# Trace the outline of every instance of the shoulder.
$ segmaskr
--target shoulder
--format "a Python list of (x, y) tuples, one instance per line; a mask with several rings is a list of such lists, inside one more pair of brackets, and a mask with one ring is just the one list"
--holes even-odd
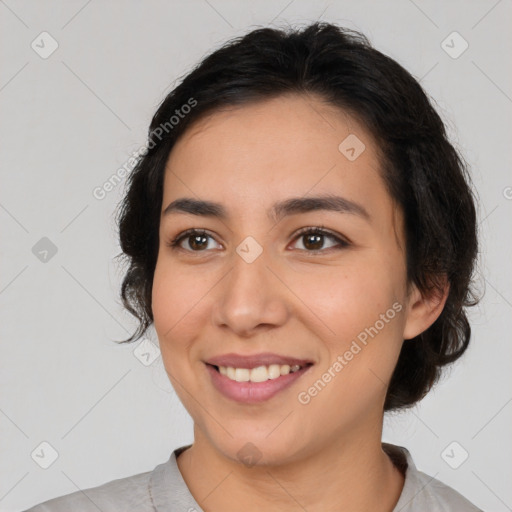
[(472, 503), (456, 490), (440, 481), (422, 472), (417, 472), (419, 486), (418, 487), (418, 494), (412, 501), (415, 507), (428, 507), (429, 510), (444, 512), (456, 512), (460, 511), (467, 512), (484, 512)]
[(433, 477), (418, 470), (415, 465), (410, 453), (405, 447), (387, 444), (382, 446), (396, 465), (405, 471), (405, 480), (403, 489), (398, 502), (393, 512), (423, 512), (427, 510), (431, 512), (484, 512), (472, 503), (456, 490)]
[(128, 477), (114, 480), (99, 486), (78, 491), (42, 502), (22, 512), (70, 512), (74, 511), (89, 512), (119, 512), (119, 510), (137, 510), (137, 512), (153, 512), (149, 490), (149, 482), (152, 472), (150, 471)]
[(158, 465), (151, 471), (111, 481), (100, 486), (81, 490), (43, 502), (22, 512), (107, 512), (132, 511), (143, 512), (168, 511), (172, 510), (181, 511), (201, 510), (191, 495), (180, 473), (176, 459), (182, 451), (192, 446), (186, 445), (174, 450), (166, 461)]

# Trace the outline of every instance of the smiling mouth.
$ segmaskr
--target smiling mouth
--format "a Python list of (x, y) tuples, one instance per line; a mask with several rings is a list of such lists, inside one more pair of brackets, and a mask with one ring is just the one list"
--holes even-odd
[(239, 382), (246, 382), (259, 383), (278, 379), (283, 376), (300, 371), (312, 365), (312, 363), (307, 363), (303, 365), (296, 364), (291, 366), (286, 364), (282, 365), (278, 364), (263, 365), (252, 368), (237, 368), (229, 366), (213, 365), (206, 363), (209, 366), (213, 368), (219, 373), (232, 381)]
[(240, 404), (260, 404), (283, 392), (304, 375), (308, 374), (314, 363), (308, 361), (290, 360), (291, 365), (274, 363), (264, 365), (260, 363), (257, 367), (255, 361), (230, 358), (231, 361), (225, 361), (225, 365), (232, 361), (236, 364), (250, 366), (251, 368), (228, 366), (213, 363), (218, 363), (222, 361), (212, 361), (205, 364), (213, 387), (225, 397)]

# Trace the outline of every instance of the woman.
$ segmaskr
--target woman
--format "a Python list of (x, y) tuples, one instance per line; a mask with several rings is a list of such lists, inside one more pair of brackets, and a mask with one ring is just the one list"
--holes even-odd
[(444, 126), (419, 84), (399, 64), (371, 47), (363, 35), (323, 22), (298, 30), (259, 29), (230, 42), (204, 59), (162, 102), (151, 123), (147, 149), (129, 179), (129, 188), (119, 211), (120, 242), (130, 265), (121, 288), (124, 304), (141, 322), (129, 343), (139, 339), (154, 323), (166, 372), (194, 423), (194, 444), (177, 448), (166, 462), (147, 472), (45, 502), (30, 511), (91, 510), (224, 511), (288, 510), (471, 511), (480, 510), (453, 489), (417, 470), (407, 448), (381, 442), (384, 412), (409, 407), (421, 400), (437, 381), (444, 366), (460, 358), (467, 348), (471, 333), (464, 308), (477, 302), (470, 287), (477, 249), (475, 203), (464, 163), (446, 137)]

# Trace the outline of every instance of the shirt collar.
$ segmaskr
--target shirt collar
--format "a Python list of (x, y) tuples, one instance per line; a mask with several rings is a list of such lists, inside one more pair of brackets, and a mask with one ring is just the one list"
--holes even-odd
[(410, 510), (413, 504), (412, 502), (416, 496), (423, 490), (424, 484), (421, 484), (420, 475), (415, 465), (411, 455), (407, 448), (387, 443), (382, 443), (383, 449), (388, 455), (396, 466), (402, 471), (405, 476), (404, 485), (398, 501), (392, 512), (406, 512)]
[(164, 463), (157, 466), (153, 471), (150, 478), (149, 487), (149, 491), (153, 506), (157, 512), (201, 512), (202, 510), (196, 502), (190, 492), (179, 470), (176, 460), (180, 453), (192, 445), (187, 445), (176, 449), (172, 453), (169, 459)]

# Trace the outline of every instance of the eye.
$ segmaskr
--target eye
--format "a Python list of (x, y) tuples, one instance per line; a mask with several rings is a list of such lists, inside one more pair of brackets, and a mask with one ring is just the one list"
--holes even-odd
[[(203, 249), (208, 249), (208, 238), (214, 238), (204, 230), (190, 229), (182, 233), (172, 240), (166, 243), (166, 245), (174, 249), (179, 248), (186, 250), (190, 252), (203, 252)], [(186, 249), (181, 246), (181, 241), (187, 241), (191, 249)]]
[[(326, 230), (321, 227), (309, 227), (303, 228), (297, 233), (296, 240), (305, 241), (303, 244), (304, 249), (299, 249), (314, 253), (319, 252), (326, 252), (321, 250), (325, 248), (323, 239), (329, 238), (337, 243), (338, 249), (342, 249), (351, 245), (346, 241)], [(327, 247), (327, 249), (332, 249), (332, 247)]]

